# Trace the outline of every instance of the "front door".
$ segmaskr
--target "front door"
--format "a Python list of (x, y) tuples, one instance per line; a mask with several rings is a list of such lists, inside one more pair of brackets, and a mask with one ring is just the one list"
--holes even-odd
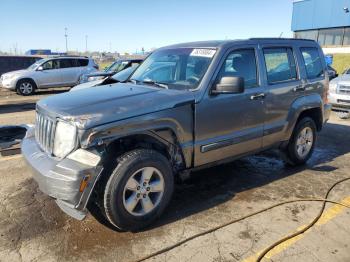
[(54, 59), (46, 62), (42, 65), (43, 70), (39, 71), (35, 71), (36, 76), (34, 77), (37, 81), (38, 87), (51, 87), (60, 86), (61, 80), (61, 72), (60, 72), (58, 60)]
[(235, 49), (229, 52), (217, 76), (215, 83), (218, 83), (222, 77), (229, 76), (239, 76), (244, 78), (245, 86), (245, 92), (238, 94), (230, 94), (210, 95), (209, 93), (196, 105), (195, 144), (195, 161), (194, 165), (198, 166), (227, 158), (238, 156), (246, 153), (261, 149), (262, 145), (263, 128), (264, 120), (264, 88), (261, 86), (258, 74), (257, 50), (255, 46), (246, 46), (243, 48)]

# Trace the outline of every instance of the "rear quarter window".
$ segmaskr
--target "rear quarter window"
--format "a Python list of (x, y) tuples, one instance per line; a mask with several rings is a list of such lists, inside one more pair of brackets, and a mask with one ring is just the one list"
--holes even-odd
[(77, 62), (77, 66), (79, 67), (83, 67), (88, 65), (89, 60), (87, 59), (77, 59), (76, 62)]
[(317, 48), (309, 47), (305, 48), (300, 48), (300, 50), (302, 54), (307, 75), (308, 79), (312, 79), (317, 78), (324, 76), (324, 70), (319, 52)]

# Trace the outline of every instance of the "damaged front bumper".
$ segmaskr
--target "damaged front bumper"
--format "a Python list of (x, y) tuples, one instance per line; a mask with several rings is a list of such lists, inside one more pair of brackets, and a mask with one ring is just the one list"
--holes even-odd
[(102, 167), (98, 163), (94, 163), (94, 165), (87, 164), (83, 158), (81, 163), (78, 158), (71, 159), (67, 158), (61, 159), (56, 159), (47, 155), (37, 144), (34, 136), (29, 134), (33, 132), (28, 131), (26, 136), (23, 140), (21, 146), (22, 153), (27, 163), (32, 169), (33, 176), (42, 192), (54, 198), (59, 207), (67, 214), (79, 220), (84, 219), (87, 213), (86, 207), (94, 187), (102, 171)]

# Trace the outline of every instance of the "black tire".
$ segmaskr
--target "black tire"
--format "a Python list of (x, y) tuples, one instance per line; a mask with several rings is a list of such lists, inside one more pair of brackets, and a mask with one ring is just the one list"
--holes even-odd
[(19, 80), (16, 85), (16, 90), (17, 94), (24, 96), (34, 95), (32, 94), (34, 94), (37, 87), (34, 81), (30, 79), (22, 79), (24, 80)]
[[(286, 160), (288, 164), (293, 166), (302, 165), (306, 163), (309, 159), (313, 153), (316, 142), (317, 136), (317, 130), (316, 125), (313, 119), (309, 117), (306, 117), (299, 120), (295, 127), (292, 135), (288, 143), (285, 153)], [(311, 147), (306, 155), (301, 156), (298, 152), (297, 149), (297, 142), (299, 135), (305, 128), (309, 128), (311, 129), (313, 138)]]
[(340, 111), (336, 112), (336, 115), (341, 119), (349, 119), (350, 117), (350, 112), (343, 111)]
[[(117, 163), (108, 180), (105, 187), (103, 201), (105, 215), (109, 222), (119, 230), (128, 231), (137, 231), (144, 228), (150, 224), (161, 215), (171, 199), (174, 186), (174, 176), (170, 165), (168, 159), (156, 151), (147, 149), (138, 149), (129, 152), (119, 157)], [(164, 186), (161, 197), (159, 197), (156, 206), (147, 213), (143, 215), (134, 215), (128, 211), (124, 204), (125, 191), (126, 185), (130, 178), (139, 172), (140, 169), (149, 168), (154, 168), (161, 173), (163, 178), (162, 182)], [(141, 200), (137, 200), (140, 205), (144, 203), (141, 196)]]

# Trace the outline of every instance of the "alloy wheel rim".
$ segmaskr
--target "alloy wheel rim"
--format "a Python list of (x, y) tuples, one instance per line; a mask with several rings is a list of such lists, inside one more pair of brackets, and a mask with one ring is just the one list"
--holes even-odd
[(145, 167), (138, 170), (130, 176), (124, 188), (123, 197), (123, 201), (124, 207), (127, 211), (129, 213), (135, 216), (142, 216), (147, 214), (153, 211), (159, 204), (163, 196), (164, 190), (164, 179), (162, 173), (157, 169), (153, 167)]
[(20, 85), (20, 89), (23, 94), (30, 94), (32, 92), (33, 88), (32, 84), (27, 82), (25, 82)]
[(313, 145), (314, 140), (313, 133), (312, 129), (309, 127), (305, 127), (305, 128), (301, 130), (297, 138), (296, 149), (297, 153), (301, 159), (307, 156), (311, 149)]

